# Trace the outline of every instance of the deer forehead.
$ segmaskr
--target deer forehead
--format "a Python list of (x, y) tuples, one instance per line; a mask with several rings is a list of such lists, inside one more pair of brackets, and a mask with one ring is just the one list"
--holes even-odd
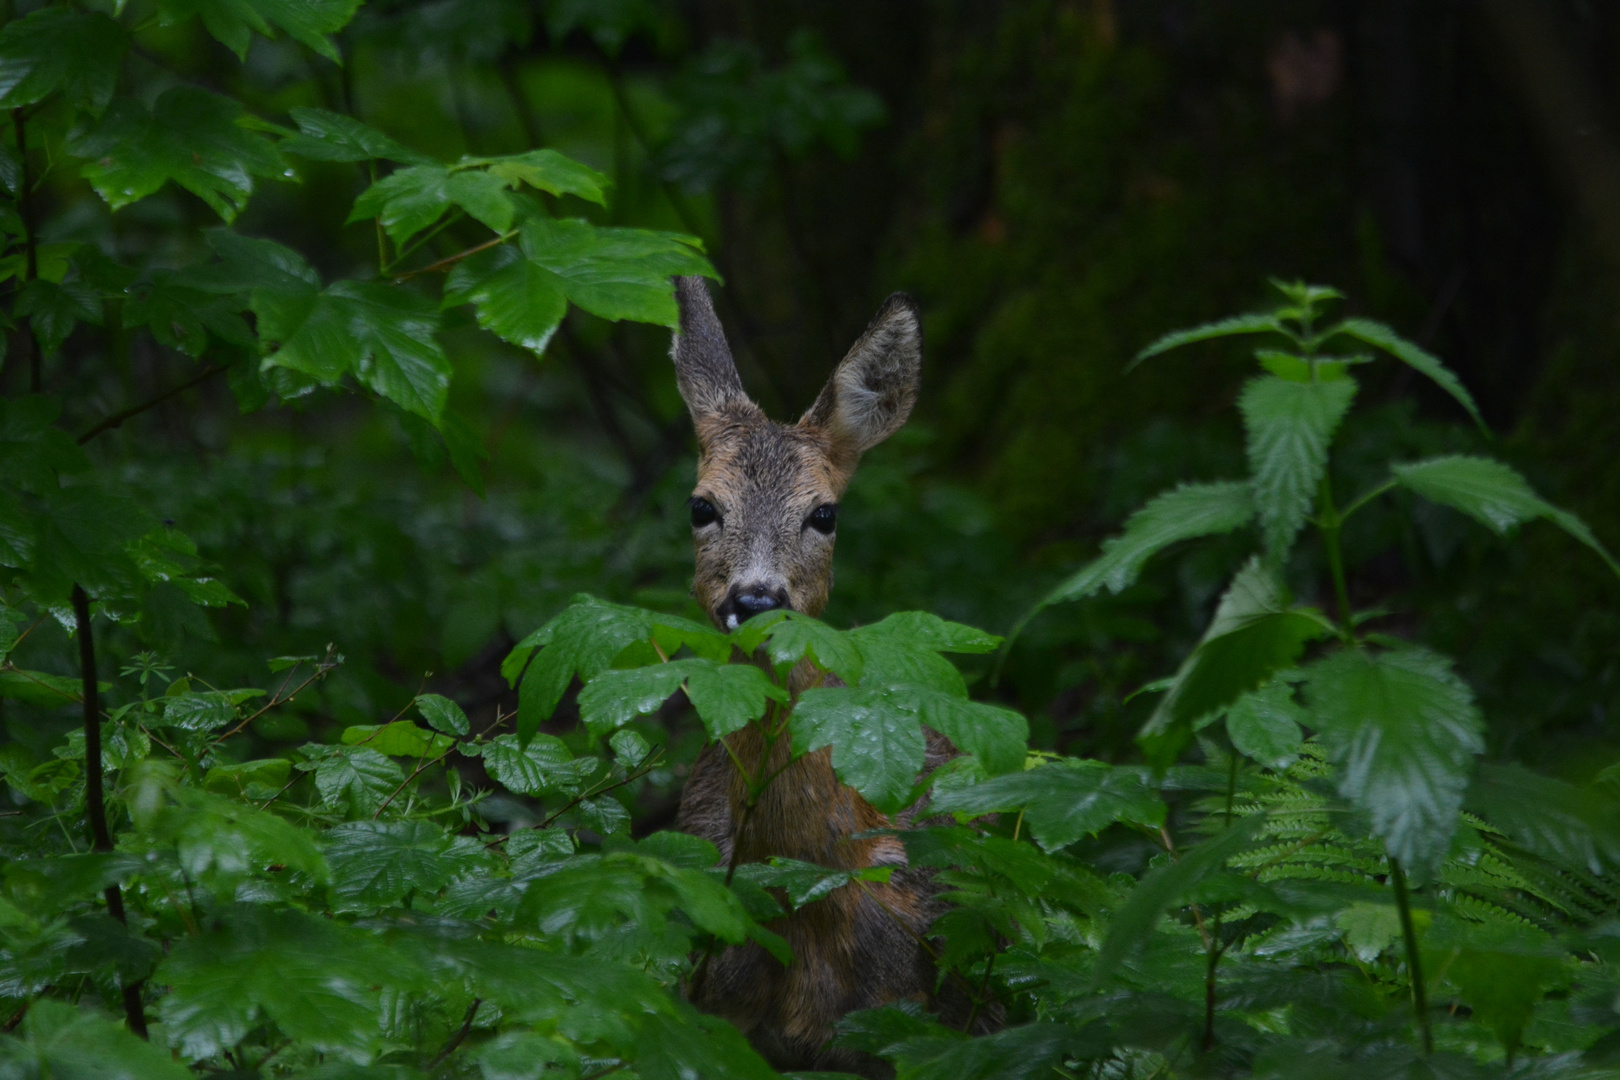
[(697, 493), (716, 502), (729, 515), (764, 519), (808, 509), (825, 501), (836, 501), (843, 493), (849, 475), (835, 463), (829, 439), (817, 428), (802, 426), (787, 427), (761, 418), (747, 422), (733, 422), (709, 434), (698, 466)]

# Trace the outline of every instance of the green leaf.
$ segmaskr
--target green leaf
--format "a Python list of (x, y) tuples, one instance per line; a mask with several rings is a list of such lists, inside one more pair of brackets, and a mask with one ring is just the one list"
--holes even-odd
[(402, 244), (437, 221), (453, 205), (459, 206), (471, 216), (498, 232), (505, 232), (511, 227), (515, 208), (507, 194), (505, 181), (482, 170), (455, 169), (441, 164), (424, 164), (405, 167), (374, 183), (357, 198), (348, 219), (350, 223), (378, 218), (396, 244)]
[(576, 759), (561, 740), (552, 735), (536, 734), (523, 746), (515, 735), (501, 735), (484, 745), (482, 755), (486, 766), (494, 779), (513, 792), (534, 796), (556, 793), (575, 794), (595, 767), (594, 759)]
[(1182, 665), (1140, 735), (1156, 764), (1167, 765), (1193, 722), (1232, 703), (1240, 695), (1260, 686), (1273, 672), (1292, 666), (1309, 642), (1333, 633), (1330, 623), (1310, 608), (1288, 608), (1285, 590), (1276, 569), (1256, 556), (1234, 577), (1199, 645)]
[(1246, 756), (1269, 768), (1280, 771), (1285, 769), (1297, 759), (1303, 739), (1301, 724), (1307, 721), (1306, 712), (1294, 701), (1292, 685), (1280, 679), (1274, 679), (1257, 690), (1242, 694), (1229, 708), (1226, 715), (1226, 729), (1234, 747)]
[(1283, 559), (1309, 512), (1326, 467), (1331, 438), (1350, 407), (1358, 386), (1349, 378), (1327, 382), (1298, 383), (1269, 375), (1250, 380), (1238, 402), (1245, 424), (1252, 489), (1268, 554), (1275, 559)]
[(33, 279), (22, 286), (14, 310), (17, 316), (29, 316), (31, 328), (43, 354), (54, 355), (80, 322), (99, 326), (102, 320), (101, 299), (97, 292), (82, 282), (55, 283), (44, 279)]
[(382, 725), (352, 725), (343, 730), (340, 741), (347, 746), (365, 746), (384, 755), (418, 758), (440, 757), (455, 745), (455, 740), (448, 736), (426, 730), (407, 720), (401, 720)]
[(1199, 883), (1222, 868), (1228, 859), (1236, 855), (1247, 845), (1264, 822), (1264, 815), (1255, 815), (1239, 821), (1213, 838), (1179, 852), (1175, 859), (1150, 871), (1140, 880), (1110, 921), (1093, 969), (1093, 980), (1099, 983), (1115, 970), (1128, 955), (1145, 944), (1166, 908), (1182, 898)]
[(176, 941), (154, 978), (171, 989), (158, 1006), (168, 1039), (190, 1058), (209, 1058), (233, 1047), (261, 1020), (271, 1020), (285, 1035), (316, 1050), (367, 1059), (380, 1044), (378, 984), (397, 983), (398, 963), (355, 931), (345, 929), (331, 920), (249, 904), (226, 905), (212, 929)]
[(1522, 924), (1489, 924), (1481, 926), (1448, 926), (1425, 940), (1425, 951), (1434, 951), (1447, 980), (1457, 987), (1462, 1001), (1472, 1010), (1472, 1018), (1492, 1031), (1510, 1055), (1519, 1048), (1522, 1034), (1547, 989), (1563, 978), (1562, 950), (1555, 947), (1544, 932)]
[(1229, 336), (1268, 332), (1287, 333), (1274, 313), (1262, 312), (1235, 316), (1165, 334), (1137, 353), (1130, 367), (1175, 348), (1190, 344)]
[(1504, 833), (1518, 846), (1545, 858), (1600, 874), (1620, 866), (1620, 801), (1610, 787), (1598, 784), (1582, 788), (1553, 778), (1537, 775), (1515, 764), (1482, 764), (1464, 799), (1467, 808)]
[(436, 694), (421, 694), (414, 700), (418, 710), (435, 730), (451, 735), (467, 735), (470, 730), (469, 720), (459, 704), (449, 698)]
[(378, 130), (352, 117), (324, 109), (307, 107), (293, 107), (288, 112), (301, 133), (285, 140), (279, 145), (282, 150), (310, 160), (349, 162), (383, 159), (409, 164), (433, 164), (431, 157), (403, 146)]
[(649, 613), (579, 595), (568, 608), (520, 642), (502, 663), (502, 676), (519, 688), (518, 738), (526, 743), (541, 723), (552, 714), (576, 673), (586, 683), (608, 668), (618, 654), (633, 642), (650, 639), (654, 629)]
[(280, 346), (264, 360), (265, 367), (278, 366), (300, 371), (329, 386), (350, 373), (381, 396), (435, 424), (442, 414), (451, 376), (450, 364), (435, 336), (439, 319), (432, 303), (412, 291), (375, 282), (339, 281), (317, 294), (311, 290), (256, 294), (254, 299), (261, 339)]
[(892, 874), (893, 867), (871, 867), (858, 870), (835, 870), (788, 858), (774, 857), (767, 862), (739, 864), (736, 875), (764, 888), (779, 888), (784, 891), (792, 910), (797, 910), (826, 896), (855, 880), (886, 882)]
[(778, 666), (795, 664), (802, 658), (808, 658), (819, 667), (852, 684), (859, 682), (863, 669), (863, 659), (858, 647), (850, 636), (804, 614), (779, 609), (748, 620), (733, 632), (732, 641), (747, 655), (751, 655), (763, 645), (772, 663)]
[(11, 668), (0, 672), (0, 698), (9, 698), (47, 709), (54, 709), (79, 702), (82, 688), (81, 681), (76, 677), (61, 676), (48, 673)]
[(75, 1080), (95, 1078), (110, 1080), (185, 1080), (194, 1075), (160, 1046), (149, 1043), (96, 1012), (42, 997), (30, 1003), (19, 1031), (21, 1039), (0, 1047), (0, 1071), (20, 1077), (48, 1077)]
[(377, 811), (383, 802), (406, 778), (397, 764), (376, 750), (366, 747), (322, 747), (323, 752), (315, 763), (315, 783), (325, 805), (332, 807), (346, 805), (352, 816), (368, 815)]
[(1114, 1041), (1103, 1034), (1100, 1025), (1079, 1029), (1062, 1023), (1041, 1020), (971, 1039), (963, 1039), (960, 1035), (915, 1037), (893, 1047), (890, 1053), (897, 1063), (897, 1075), (910, 1080), (1033, 1080), (1061, 1074), (1062, 1066), (1071, 1060), (1107, 1057)]
[(177, 86), (158, 96), (151, 113), (134, 97), (121, 97), (92, 129), (69, 144), (69, 152), (88, 161), (80, 171), (114, 211), (150, 195), (171, 180), (201, 198), (227, 222), (234, 220), (253, 192), (253, 176), (282, 176), (285, 166), (272, 143), (241, 125), (243, 110), (236, 101), (189, 86)]
[(336, 33), (351, 21), (362, 0), (159, 0), (160, 22), (169, 26), (198, 14), (211, 35), (245, 59), (254, 31), (265, 37), (273, 37), (273, 27), (279, 28), (334, 64), (342, 64), (342, 57), (328, 35)]
[(859, 650), (862, 660), (861, 684), (865, 686), (888, 686), (911, 684), (930, 687), (960, 697), (966, 697), (966, 686), (961, 674), (954, 665), (939, 655), (941, 651), (978, 653), (994, 651), (1001, 639), (966, 626), (949, 622), (925, 612), (900, 612), (872, 625), (857, 628), (848, 635)]
[(221, 296), (189, 284), (190, 273), (159, 271), (150, 271), (143, 280), (128, 287), (122, 311), (123, 328), (147, 327), (159, 342), (198, 359), (206, 352), (211, 341), (246, 348), (255, 344), (255, 337), (239, 313), (243, 306), (235, 296)]
[(1164, 823), (1166, 806), (1151, 785), (1148, 770), (1085, 760), (1065, 759), (1028, 770), (995, 777), (980, 783), (937, 790), (930, 803), (930, 811), (974, 816), (1023, 810), (1025, 825), (1044, 850), (1055, 851), (1121, 821), (1157, 828)]
[(637, 717), (657, 711), (688, 677), (696, 671), (715, 666), (712, 661), (686, 659), (628, 669), (604, 671), (589, 680), (581, 691), (578, 700), (581, 718), (593, 736), (599, 736), (618, 728)]
[(479, 864), (482, 851), (476, 841), (453, 837), (435, 823), (417, 820), (388, 822), (362, 821), (335, 826), (324, 835), (323, 846), (331, 872), (331, 887), (341, 906), (350, 910), (374, 911), (397, 903), (410, 893), (433, 894), (459, 874)]
[(128, 35), (112, 18), (98, 12), (81, 12), (69, 7), (43, 7), (20, 19), (15, 19), (0, 29), (0, 108), (11, 109), (31, 105), (60, 90), (69, 102), (92, 113), (100, 113), (112, 98), (121, 61), (129, 45)]
[(227, 725), (236, 717), (236, 704), (229, 693), (221, 691), (185, 692), (164, 698), (162, 717), (154, 722), (154, 726), (174, 727), (189, 731), (208, 732)]
[(785, 704), (789, 698), (787, 690), (777, 685), (761, 670), (751, 664), (710, 664), (693, 671), (687, 681), (686, 691), (689, 700), (701, 719), (710, 738), (717, 740), (765, 714), (768, 699)]
[(632, 320), (676, 328), (680, 322), (670, 278), (677, 275), (718, 276), (701, 250), (700, 241), (682, 234), (638, 229), (599, 227), (578, 219), (532, 218), (522, 226), (521, 248), (527, 260), (554, 275), (567, 298), (582, 309), (609, 320)]
[(1089, 597), (1105, 587), (1117, 595), (1135, 581), (1146, 560), (1174, 543), (1198, 537), (1224, 534), (1249, 523), (1255, 516), (1255, 504), (1248, 484), (1230, 481), (1205, 484), (1183, 484), (1156, 497), (1130, 517), (1122, 534), (1104, 542), (1101, 555), (1050, 592), (1030, 614), (1052, 604)]
[(154, 839), (174, 844), (181, 867), (194, 878), (233, 880), (275, 864), (303, 871), (319, 881), (327, 878), (326, 864), (309, 833), (268, 812), (234, 800), (192, 788), (180, 787), (172, 790), (175, 805), (164, 808), (150, 824), (148, 830)]
[(552, 149), (546, 148), (533, 150), (517, 155), (488, 159), (474, 159), (475, 163), (487, 166), (489, 171), (513, 187), (523, 183), (557, 196), (574, 195), (606, 208), (606, 190), (611, 183), (605, 175)]
[(109, 852), (91, 852), (12, 860), (4, 868), (6, 895), (21, 908), (47, 918), (58, 916), (73, 903), (99, 893), (110, 885), (121, 884), (145, 868), (143, 859), (134, 855)]
[(1315, 725), (1340, 766), (1338, 791), (1369, 816), (1374, 834), (1382, 839), (1388, 852), (1420, 880), (1436, 871), (1451, 842), (1474, 757), (1483, 750), (1482, 721), (1468, 688), (1455, 674), (1448, 659), (1415, 647), (1375, 655), (1364, 649), (1343, 650), (1307, 667), (1306, 694)]
[(1388, 326), (1365, 318), (1350, 318), (1323, 334), (1323, 341), (1342, 334), (1386, 351), (1436, 383), (1462, 405), (1483, 432), (1488, 430), (1471, 396), (1454, 374), (1442, 364), (1440, 360), (1417, 345), (1398, 335)]
[(852, 787), (881, 812), (893, 813), (905, 804), (924, 761), (925, 742), (917, 714), (894, 701), (885, 689), (812, 689), (800, 696), (790, 719), (792, 750), (799, 756), (831, 745), (831, 762), (840, 780)]
[(1540, 517), (1550, 521), (1596, 552), (1615, 573), (1620, 576), (1620, 565), (1580, 518), (1541, 499), (1518, 472), (1502, 462), (1485, 458), (1457, 455), (1391, 466), (1398, 482), (1430, 501), (1463, 512), (1502, 536), (1521, 524)]
[(543, 353), (567, 311), (567, 297), (555, 274), (525, 258), (521, 251), (507, 244), (458, 263), (446, 281), (445, 304), (473, 303), (478, 324), (504, 340), (538, 354)]

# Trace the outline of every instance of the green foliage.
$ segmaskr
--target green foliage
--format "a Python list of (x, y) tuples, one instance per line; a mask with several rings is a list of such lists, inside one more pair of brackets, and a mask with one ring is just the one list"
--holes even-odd
[[(808, 35), (773, 69), (754, 48), (716, 40), (664, 88), (628, 87), (607, 62), (613, 153), (468, 145), (402, 119), (418, 97), (359, 119), (377, 72), (501, 52), (535, 28), (527, 5), (449, 3), (359, 10), (354, 0), (161, 0), (143, 5), (40, 5), (0, 27), (0, 104), (15, 111), (0, 163), (4, 319), (24, 360), (0, 399), (0, 768), (11, 804), (0, 818), (0, 1071), (9, 1076), (772, 1076), (739, 1032), (683, 1001), (703, 957), (731, 943), (797, 962), (775, 919), (908, 874), (928, 877), (948, 907), (927, 933), (940, 984), (973, 1010), (957, 1031), (909, 1001), (845, 1019), (839, 1040), (913, 1078), (1338, 1073), (1594, 1074), (1615, 1015), (1611, 922), (1620, 910), (1620, 805), (1612, 782), (1581, 786), (1477, 761), (1487, 727), (1470, 688), (1437, 651), (1365, 629), (1379, 612), (1353, 610), (1343, 571), (1344, 521), (1397, 487), (1505, 533), (1543, 517), (1609, 559), (1596, 534), (1501, 462), (1457, 455), (1387, 463), (1388, 482), (1343, 508), (1332, 494), (1366, 355), (1323, 352), (1368, 345), (1429, 378), (1478, 420), (1474, 399), (1436, 357), (1369, 319), (1320, 322), (1334, 290), (1285, 284), (1279, 308), (1160, 337), (1142, 356), (1236, 335), (1265, 335), (1238, 407), (1249, 442), (1246, 477), (1178, 485), (1148, 502), (1034, 610), (1132, 592), (1155, 555), (1204, 537), (1225, 588), (1184, 581), (1188, 609), (1210, 614), (1140, 727), (1145, 766), (1030, 750), (1031, 720), (986, 692), (982, 657), (1007, 641), (931, 613), (882, 609), (854, 630), (784, 611), (724, 632), (665, 611), (679, 545), (634, 523), (680, 505), (659, 467), (546, 448), (533, 500), (344, 487), (330, 476), (391, 439), (485, 495), (479, 464), (515, 422), (479, 431), (459, 409), (493, 383), (504, 400), (557, 399), (556, 367), (571, 363), (611, 439), (668, 441), (680, 407), (664, 393), (625, 423), (626, 378), (598, 358), (675, 324), (672, 274), (717, 275), (690, 223), (719, 208), (681, 195), (749, 185), (820, 145), (847, 156), (884, 110)], [(837, 777), (906, 829), (907, 867), (820, 867), (786, 859), (727, 867), (706, 840), (631, 827), (644, 795), (666, 800), (699, 743), (749, 738), (791, 757), (825, 752)], [(910, 503), (880, 485), (910, 467), (901, 446), (860, 504), (911, 521), (896, 550), (955, 535), (948, 562), (892, 585), (951, 615), (976, 608), (941, 585), (1027, 600), (971, 539), (974, 500), (947, 486)], [(234, 444), (199, 420), (183, 465), (109, 433), (222, 372), (242, 413)], [(651, 4), (567, 2), (539, 16), (558, 43), (579, 32), (612, 58), (637, 34), (664, 49), (676, 16)], [(500, 642), (515, 715), (474, 679), (402, 690), (425, 639), (455, 666)], [(205, 79), (174, 57), (205, 32), (247, 63)], [(112, 406), (159, 357), (184, 373), (127, 410)], [(540, 134), (520, 72), (501, 67), (518, 125)], [(651, 143), (633, 103), (645, 93), (672, 111)], [(328, 640), (380, 645), (349, 673)], [(762, 770), (739, 779), (751, 808), (776, 777)], [(932, 732), (959, 754), (925, 776)], [(319, 214), (289, 212), (292, 185), (303, 184)], [(332, 403), (345, 388), (376, 408)]]

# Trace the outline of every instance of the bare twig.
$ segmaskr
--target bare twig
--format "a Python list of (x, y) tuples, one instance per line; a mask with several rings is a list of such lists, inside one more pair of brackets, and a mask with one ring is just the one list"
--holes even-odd
[(394, 282), (399, 283), (420, 275), (443, 270), (466, 258), (504, 243), (516, 236), (518, 230), (511, 230), (487, 241), (426, 266), (395, 276)]
[(226, 370), (229, 365), (213, 364), (191, 378), (168, 389), (148, 400), (109, 416), (84, 432), (76, 440), (78, 445), (84, 445), (102, 432), (120, 427), (126, 421), (159, 405), (182, 392), (199, 384)]
[[(75, 584), (71, 593), (80, 654), (85, 752), (86, 810), (93, 851), (109, 853), (115, 849), (107, 824), (103, 789), (99, 699), (96, 663), (89, 608), (89, 599), (83, 588)], [(147, 1038), (147, 1028), (141, 998), (141, 980), (123, 985), (123, 997), (127, 1022), (131, 1031), (143, 1039)], [(119, 885), (112, 883), (104, 891), (109, 914), (120, 923), (128, 925)]]
[(338, 661), (333, 659), (334, 655), (333, 647), (329, 645), (325, 656), (316, 664), (314, 672), (289, 694), (284, 697), (280, 695), (290, 681), (292, 668), (280, 688), (267, 704), (243, 720), (233, 728), (217, 737), (213, 742), (217, 744), (239, 733), (254, 721), (272, 709), (290, 702), (312, 683), (320, 678), (337, 666)]
[(481, 1002), (481, 998), (474, 998), (469, 1006), (460, 1029), (429, 1063), (427, 1071), (431, 1072), (446, 1060), (461, 1044), (469, 1034)]

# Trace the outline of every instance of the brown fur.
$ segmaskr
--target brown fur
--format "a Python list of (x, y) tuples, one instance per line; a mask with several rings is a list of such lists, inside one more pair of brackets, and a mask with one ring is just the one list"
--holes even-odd
[[(699, 756), (683, 794), (678, 827), (715, 843), (725, 864), (787, 857), (833, 868), (896, 867), (888, 884), (853, 883), (771, 924), (793, 946), (794, 962), (785, 967), (754, 944), (729, 948), (710, 959), (692, 989), (696, 1005), (731, 1020), (778, 1069), (838, 1069), (880, 1076), (886, 1068), (873, 1058), (827, 1047), (834, 1023), (847, 1012), (908, 999), (929, 1004), (960, 1024), (968, 1013), (959, 994), (935, 994), (936, 973), (921, 940), (942, 907), (926, 874), (907, 868), (904, 847), (896, 837), (858, 835), (911, 823), (909, 814), (892, 821), (835, 778), (827, 748), (790, 762), (786, 737), (769, 747), (757, 725), (727, 737), (731, 751), (752, 776), (768, 751), (767, 772), (781, 769), (750, 811), (746, 783), (723, 746), (711, 745)], [(903, 425), (916, 399), (921, 355), (921, 327), (911, 300), (897, 293), (886, 302), (797, 425), (775, 424), (745, 395), (702, 279), (680, 278), (676, 283), (682, 323), (672, 348), (679, 386), (692, 414), (701, 450), (694, 496), (713, 504), (718, 520), (694, 529), (694, 596), (724, 629), (735, 612), (727, 603), (740, 590), (759, 589), (784, 599), (790, 608), (817, 616), (825, 606), (831, 584), (834, 537), (809, 526), (810, 513), (841, 498), (862, 453)], [(929, 731), (926, 769), (936, 768), (956, 752), (946, 739)], [(792, 673), (795, 692), (806, 684), (811, 669), (803, 664)]]

